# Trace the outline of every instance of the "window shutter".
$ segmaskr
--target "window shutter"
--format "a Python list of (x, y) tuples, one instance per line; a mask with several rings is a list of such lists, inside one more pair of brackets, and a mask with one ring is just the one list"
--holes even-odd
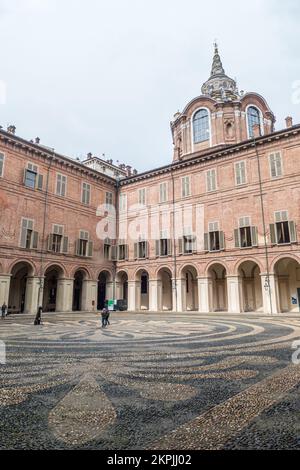
[(225, 248), (225, 236), (223, 231), (220, 231), (219, 234), (219, 238), (220, 250), (224, 250)]
[(172, 255), (172, 241), (173, 240), (169, 239), (167, 241), (167, 250), (168, 256)]
[(42, 190), (43, 188), (43, 175), (39, 174), (37, 176), (37, 188), (38, 190)]
[(79, 245), (80, 247), (79, 242), (78, 238), (75, 242), (75, 255), (79, 256), (80, 255), (79, 252)]
[(149, 242), (145, 242), (145, 258), (148, 258), (149, 256)]
[(156, 256), (159, 257), (160, 255), (160, 240), (155, 240), (155, 248)]
[(48, 251), (52, 251), (53, 241), (53, 234), (50, 234), (48, 237)]
[(27, 220), (25, 219), (22, 220), (21, 231), (21, 237), (20, 246), (23, 248), (27, 247), (26, 246), (27, 227)]
[(34, 231), (32, 234), (32, 244), (31, 248), (33, 249), (37, 249), (38, 247), (38, 232)]
[(127, 244), (125, 246), (125, 260), (128, 260), (129, 256), (129, 248)]
[(276, 236), (275, 224), (270, 224), (270, 234), (271, 244), (275, 244), (277, 243)]
[(204, 233), (204, 251), (209, 251), (209, 235), (208, 233)]
[(192, 239), (192, 252), (195, 253), (197, 252), (197, 240), (196, 236), (193, 236)]
[(137, 259), (138, 257), (138, 243), (134, 243), (134, 258)]
[(234, 232), (235, 247), (238, 248), (240, 247), (240, 233), (239, 229), (235, 229)]
[(256, 226), (252, 226), (251, 229), (251, 240), (252, 246), (257, 246), (258, 244), (257, 228)]
[(289, 225), (290, 241), (291, 243), (295, 243), (297, 241), (296, 230), (295, 222), (293, 221), (289, 221)]
[(23, 180), (23, 184), (25, 185), (27, 173), (27, 168), (24, 168)]
[(110, 248), (110, 258), (112, 261), (116, 261), (117, 260), (117, 256), (118, 246), (116, 245), (112, 245)]
[(93, 255), (93, 243), (94, 242), (90, 241), (88, 243), (88, 252), (87, 256), (89, 257), (92, 257)]
[(181, 239), (178, 239), (178, 251), (179, 255), (183, 254), (183, 238), (179, 238)]
[(68, 252), (69, 245), (69, 241), (68, 237), (64, 236), (66, 237), (63, 237), (62, 249), (62, 253), (67, 254)]

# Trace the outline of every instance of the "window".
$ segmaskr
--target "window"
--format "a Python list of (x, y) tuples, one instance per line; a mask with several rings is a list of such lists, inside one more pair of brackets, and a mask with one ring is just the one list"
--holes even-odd
[(118, 249), (118, 260), (122, 261), (123, 260), (127, 260), (128, 258), (128, 246), (125, 242), (124, 240), (119, 240)]
[(64, 227), (61, 225), (54, 224), (53, 226), (52, 233), (49, 235), (48, 240), (48, 250), (57, 253), (68, 253), (68, 237), (64, 237)]
[(66, 194), (66, 188), (67, 178), (66, 176), (61, 174), (57, 174), (56, 187), (56, 195), (64, 197)]
[(271, 243), (276, 244), (281, 244), (296, 243), (296, 226), (294, 221), (289, 221), (288, 216), (288, 211), (279, 211), (275, 213), (275, 224), (270, 224)]
[(4, 176), (3, 175), (4, 162), (4, 158), (5, 158), (3, 153), (0, 153), (0, 177)]
[(186, 176), (182, 177), (182, 197), (187, 197), (191, 195), (190, 186), (190, 178), (189, 176)]
[(149, 257), (148, 256), (148, 242), (143, 239), (140, 240), (140, 241), (134, 244), (134, 255), (135, 259), (140, 259)]
[(270, 168), (271, 178), (276, 178), (282, 176), (282, 166), (281, 153), (279, 152), (275, 152), (277, 153), (270, 154), (269, 159), (270, 164)]
[(86, 183), (82, 183), (82, 203), (88, 205), (90, 204), (90, 196), (91, 188), (90, 184)]
[(260, 113), (259, 109), (253, 106), (249, 106), (248, 111), (247, 109), (248, 127), (248, 134), (249, 138), (253, 138), (254, 136), (253, 126), (257, 124), (260, 126), (260, 133), (261, 131), (261, 124)]
[(21, 224), (21, 232), (20, 247), (28, 249), (37, 249), (38, 245), (38, 233), (33, 230), (34, 223), (33, 220), (29, 219), (23, 218)]
[(127, 209), (127, 195), (124, 193), (120, 193), (119, 200), (119, 208), (120, 212), (125, 212)]
[(207, 251), (219, 251), (224, 250), (225, 241), (224, 236), (224, 232), (220, 231), (219, 230), (219, 223), (217, 222), (213, 222), (209, 223), (209, 229), (207, 234), (204, 234), (204, 250)]
[(139, 204), (144, 205), (146, 205), (146, 189), (144, 188), (140, 189), (139, 188), (138, 195), (138, 200)]
[(110, 259), (111, 244), (111, 240), (108, 238), (107, 237), (104, 241), (103, 250), (104, 255), (104, 259)]
[(192, 231), (190, 227), (186, 227), (188, 228), (184, 228), (183, 236), (179, 241), (179, 254), (191, 254), (195, 252), (196, 252), (196, 238), (193, 234), (192, 236)]
[(246, 165), (244, 161), (239, 162), (235, 163), (235, 173), (236, 185), (241, 185), (246, 183)]
[(28, 188), (33, 189), (38, 188), (36, 189), (42, 190), (43, 188), (43, 175), (39, 174), (38, 173), (38, 167), (32, 163), (28, 163), (27, 168), (25, 168), (24, 177), (24, 185)]
[(246, 216), (239, 219), (239, 229), (235, 229), (235, 247), (244, 248), (250, 247), (257, 246), (258, 243), (257, 238), (258, 240), (257, 231), (257, 227), (251, 226), (251, 224), (250, 217)]
[(216, 170), (214, 169), (210, 170), (208, 170), (206, 174), (207, 180), (207, 190), (208, 192), (217, 190), (216, 189)]
[(76, 254), (79, 256), (88, 257), (92, 257), (93, 253), (93, 242), (89, 240), (89, 232), (81, 230), (79, 234), (79, 238), (76, 243)]
[(113, 194), (110, 192), (106, 192), (106, 196), (105, 201), (106, 207), (107, 209), (111, 209), (111, 207), (113, 204)]
[(167, 184), (168, 183), (164, 182), (160, 184), (159, 189), (159, 202), (162, 203), (166, 202), (167, 200)]
[(200, 110), (196, 112), (193, 118), (193, 133), (194, 143), (199, 143), (204, 141), (209, 140), (210, 136), (209, 121), (209, 114), (207, 110), (205, 109), (200, 109)]
[(171, 240), (169, 239), (167, 231), (162, 230), (160, 234), (160, 239), (158, 240), (156, 240), (156, 256), (169, 256), (171, 253)]

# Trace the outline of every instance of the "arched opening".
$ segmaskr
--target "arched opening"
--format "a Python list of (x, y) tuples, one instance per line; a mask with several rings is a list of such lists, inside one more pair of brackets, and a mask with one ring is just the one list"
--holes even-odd
[(262, 133), (262, 129), (261, 120), (260, 110), (257, 107), (253, 106), (249, 106), (247, 110), (248, 131), (248, 135), (249, 139), (254, 137), (254, 133), (253, 126), (258, 124), (260, 128), (260, 134)]
[(75, 311), (81, 311), (82, 309), (83, 293), (83, 283), (87, 276), (85, 271), (81, 270), (79, 270), (75, 272), (74, 277), (73, 298), (73, 303), (72, 310)]
[(198, 288), (197, 273), (196, 269), (192, 266), (186, 266), (181, 270), (182, 290), (182, 305), (183, 311), (198, 311)]
[(116, 289), (117, 301), (118, 309), (121, 310), (127, 310), (128, 306), (128, 276), (126, 272), (122, 271), (118, 273), (117, 272), (116, 281)]
[(193, 139), (195, 144), (200, 143), (206, 141), (210, 139), (210, 130), (209, 113), (207, 109), (203, 108), (201, 108), (194, 114), (193, 119)]
[(107, 271), (103, 271), (99, 274), (98, 279), (98, 283), (97, 304), (97, 309), (99, 310), (103, 309), (106, 304), (106, 300), (109, 300), (110, 296), (112, 300), (112, 293), (110, 293), (108, 287), (108, 283), (110, 280), (110, 273)]
[[(33, 269), (31, 265), (26, 262), (20, 262), (15, 264), (11, 270), (11, 276), (9, 293), (8, 310), (11, 313), (26, 313), (30, 311), (29, 302), (29, 295), (27, 287), (27, 278), (33, 275)], [(35, 307), (37, 308), (37, 304)]]
[(226, 270), (223, 265), (216, 263), (209, 267), (208, 274), (209, 279), (210, 277), (209, 288), (209, 307), (210, 311), (219, 312), (228, 311), (228, 302), (227, 289), (226, 274)]
[(279, 312), (283, 313), (286, 312), (295, 312), (295, 313), (300, 311), (299, 304), (300, 306), (300, 263), (293, 259), (288, 257), (279, 260), (275, 265), (274, 271), (276, 275), (277, 293), (278, 304)]
[(247, 312), (263, 311), (263, 302), (261, 282), (260, 269), (256, 262), (250, 261), (244, 261), (239, 267), (238, 273), (241, 280), (240, 290), (241, 300), (241, 305), (242, 311)]
[(137, 310), (149, 310), (149, 276), (148, 272), (144, 270), (140, 270), (136, 275), (136, 306)]
[(157, 274), (158, 284), (157, 300), (158, 302), (158, 310), (163, 311), (170, 311), (173, 309), (172, 296), (172, 274), (170, 270), (166, 268), (161, 268)]
[(58, 266), (49, 266), (45, 272), (44, 277), (44, 282), (43, 305), (43, 312), (55, 312), (58, 301), (59, 295), (63, 295), (61, 291), (61, 287), (59, 287), (58, 283), (58, 279), (63, 277), (63, 270)]

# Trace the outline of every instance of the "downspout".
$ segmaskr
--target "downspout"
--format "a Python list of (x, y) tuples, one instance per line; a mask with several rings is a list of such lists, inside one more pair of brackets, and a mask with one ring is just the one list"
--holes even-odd
[(177, 279), (177, 260), (176, 245), (175, 228), (176, 230), (175, 215), (175, 182), (173, 172), (173, 163), (172, 161), (171, 167), (172, 189), (172, 218), (173, 216), (172, 225), (172, 237), (173, 251), (172, 249), (173, 254), (173, 258), (174, 280), (174, 285), (173, 289), (175, 290), (175, 310), (177, 313), (178, 309), (178, 300)]
[(117, 300), (116, 297), (116, 279), (117, 265), (118, 249), (119, 229), (119, 197), (120, 181), (118, 177), (117, 176), (116, 185), (116, 199), (115, 206), (116, 222), (115, 220), (116, 225), (115, 229), (116, 241), (116, 253), (115, 251), (116, 258), (113, 262), (113, 301)]

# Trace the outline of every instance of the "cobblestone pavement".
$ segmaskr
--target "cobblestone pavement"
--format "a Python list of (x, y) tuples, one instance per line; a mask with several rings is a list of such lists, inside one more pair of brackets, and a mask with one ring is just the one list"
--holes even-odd
[(241, 316), (190, 313), (184, 314), (117, 313), (112, 315), (110, 328), (100, 329), (100, 318), (93, 314), (45, 314), (43, 325), (34, 327), (30, 316), (14, 316), (0, 321), (0, 339), (6, 343), (7, 363), (0, 366), (0, 448), (15, 449), (191, 449), (300, 449), (300, 366), (292, 363), (292, 343), (300, 337), (300, 317)]

